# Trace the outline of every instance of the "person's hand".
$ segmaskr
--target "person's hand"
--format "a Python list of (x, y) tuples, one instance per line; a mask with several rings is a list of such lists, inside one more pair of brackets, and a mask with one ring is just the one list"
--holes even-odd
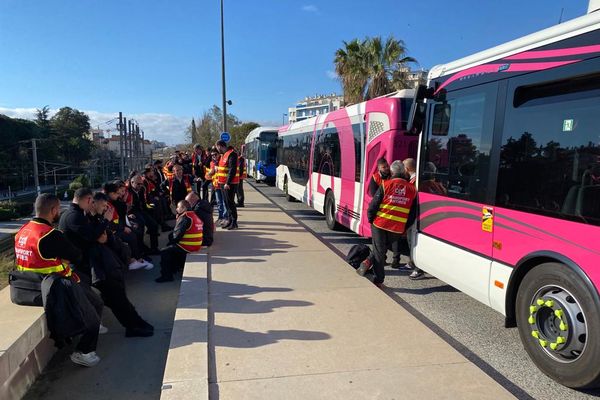
[(231, 187), (227, 184), (226, 184), (222, 187), (226, 190), (229, 190), (230, 188)]
[(97, 240), (98, 242), (99, 243), (104, 244), (106, 243), (108, 239), (106, 231), (104, 231)]
[(130, 228), (129, 227), (125, 227), (124, 230), (124, 231), (126, 234), (130, 234), (132, 232)]

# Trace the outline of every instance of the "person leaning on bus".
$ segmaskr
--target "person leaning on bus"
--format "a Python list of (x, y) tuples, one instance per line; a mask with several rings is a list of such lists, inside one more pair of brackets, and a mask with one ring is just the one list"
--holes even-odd
[(385, 158), (380, 158), (377, 162), (377, 170), (372, 176), (370, 180), (368, 188), (368, 192), (370, 196), (374, 196), (377, 191), (380, 187), (383, 181), (387, 180), (391, 178), (390, 171), (390, 166)]
[(384, 181), (371, 201), (367, 213), (371, 227), (374, 259), (373, 263), (362, 263), (357, 270), (358, 274), (362, 276), (372, 267), (375, 277), (373, 283), (381, 289), (385, 278), (384, 265), (388, 248), (397, 246), (406, 228), (414, 218), (414, 206), (416, 195), (416, 188), (403, 178), (406, 172), (403, 163), (397, 160), (391, 164), (391, 179)]

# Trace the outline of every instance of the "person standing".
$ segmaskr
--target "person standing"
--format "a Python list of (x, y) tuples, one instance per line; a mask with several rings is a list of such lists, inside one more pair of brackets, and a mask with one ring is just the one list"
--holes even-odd
[(387, 180), (391, 178), (390, 171), (390, 166), (385, 158), (380, 158), (377, 162), (377, 170), (372, 176), (370, 180), (368, 188), (368, 192), (370, 196), (374, 196), (377, 191), (381, 185), (383, 181)]
[[(89, 367), (96, 365), (100, 360), (96, 353), (103, 304), (100, 298), (93, 292), (89, 286), (82, 284), (77, 274), (71, 270), (69, 263), (80, 263), (82, 256), (81, 251), (70, 242), (64, 233), (52, 227), (52, 223), (58, 219), (60, 214), (60, 201), (54, 194), (44, 193), (37, 197), (35, 203), (35, 217), (21, 228), (15, 236), (15, 247), (16, 269), (25, 273), (46, 275), (51, 274), (56, 274), (70, 281), (70, 285), (63, 285), (66, 289), (83, 291), (84, 296), (79, 296), (78, 300), (87, 304), (72, 304), (72, 308), (77, 308), (82, 316), (86, 309), (93, 314), (95, 310), (96, 315), (84, 317), (86, 321), (95, 321), (86, 325), (76, 347), (70, 358), (74, 363)], [(55, 311), (60, 314), (61, 310), (47, 310), (46, 317), (49, 318)], [(45, 303), (50, 308), (49, 302), (51, 291)], [(48, 328), (53, 328), (50, 322)]]
[(183, 167), (177, 163), (173, 167), (173, 176), (168, 178), (161, 186), (168, 194), (170, 198), (172, 211), (173, 211), (179, 202), (179, 201), (184, 200), (187, 194), (192, 191), (192, 177), (183, 173)]
[(406, 172), (406, 173), (409, 178), (409, 183), (411, 183), (414, 187), (416, 184), (416, 163), (414, 159), (412, 158), (408, 158), (403, 161), (403, 162)]
[(243, 208), (244, 206), (245, 195), (244, 194), (244, 180), (247, 179), (247, 175), (246, 164), (245, 159), (241, 153), (238, 159), (239, 179), (239, 183), (238, 188), (236, 193), (237, 197), (237, 207)]
[(202, 193), (202, 188), (205, 177), (204, 162), (204, 151), (200, 144), (194, 144), (194, 150), (191, 156), (192, 174), (196, 183), (196, 193)]
[(374, 262), (370, 265), (363, 262), (356, 271), (361, 277), (372, 267), (375, 275), (374, 284), (381, 288), (385, 278), (384, 264), (388, 247), (401, 239), (406, 227), (414, 217), (414, 201), (416, 197), (416, 188), (403, 178), (406, 171), (401, 161), (394, 161), (390, 167), (392, 176), (390, 180), (383, 182), (370, 203), (367, 214), (371, 227), (374, 256)]
[(218, 182), (222, 189), (224, 194), (224, 202), (227, 209), (228, 219), (220, 227), (230, 230), (238, 229), (238, 219), (237, 208), (234, 200), (237, 190), (239, 182), (238, 155), (232, 146), (227, 146), (226, 142), (220, 140), (215, 143), (218, 150), (222, 155), (219, 162), (218, 169)]
[(150, 249), (146, 251), (146, 255), (154, 255), (159, 253), (158, 248), (159, 225), (151, 214), (152, 207), (148, 201), (145, 187), (142, 176), (136, 173), (130, 178), (130, 185), (128, 189), (128, 196), (130, 204), (129, 213), (141, 229), (137, 230), (139, 243), (144, 249), (143, 233), (145, 228), (150, 238)]
[(215, 224), (220, 226), (225, 220), (227, 216), (224, 200), (223, 191), (219, 184), (218, 169), (218, 165), (221, 157), (216, 149), (211, 153), (212, 159), (207, 177), (211, 180), (213, 189), (212, 191), (211, 202), (212, 203), (216, 204), (218, 212), (218, 218)]
[(183, 200), (178, 203), (176, 210), (177, 212), (177, 218), (176, 225), (173, 232), (169, 236), (169, 241), (168, 246), (161, 251), (161, 275), (154, 281), (158, 283), (170, 282), (174, 280), (173, 276), (178, 270), (183, 268), (188, 253), (196, 252), (200, 250), (203, 239), (203, 224), (199, 217), (190, 209), (190, 205), (187, 201)]

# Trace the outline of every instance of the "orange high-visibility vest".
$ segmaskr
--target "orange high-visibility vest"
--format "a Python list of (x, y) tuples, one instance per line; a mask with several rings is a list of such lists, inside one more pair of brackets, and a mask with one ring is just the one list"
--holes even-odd
[(45, 258), (40, 254), (39, 247), (40, 240), (52, 232), (55, 229), (46, 224), (34, 221), (30, 221), (21, 228), (15, 236), (15, 246), (16, 268), (21, 271), (33, 272), (41, 274), (46, 274), (57, 273), (66, 277), (70, 277), (72, 272), (69, 266), (59, 258)]
[(172, 171), (173, 163), (169, 161), (163, 168), (163, 173), (166, 179), (168, 179), (174, 176), (174, 174)]
[[(235, 151), (232, 149), (230, 149), (220, 158), (218, 166), (218, 173), (217, 171), (218, 179), (218, 183), (221, 185), (225, 185), (227, 182), (227, 178), (229, 174), (228, 160), (229, 156)], [(233, 184), (238, 184), (240, 179), (239, 174), (239, 168), (236, 168), (236, 172), (233, 178), (230, 183)]]
[(189, 217), (192, 221), (191, 226), (187, 229), (182, 238), (177, 244), (181, 248), (185, 251), (189, 253), (196, 252), (200, 250), (203, 238), (203, 224), (201, 219), (197, 216), (195, 212), (191, 211), (187, 211), (178, 217), (182, 218), (185, 216)]
[(215, 189), (219, 189), (220, 188), (219, 184), (218, 173), (218, 164), (213, 161), (211, 161), (210, 164), (210, 171), (212, 171), (214, 172), (211, 179), (212, 179), (213, 188)]
[(400, 234), (404, 232), (411, 206), (416, 196), (416, 191), (413, 185), (401, 178), (393, 178), (382, 182), (382, 187), (384, 195), (375, 219), (372, 225), (384, 230)]

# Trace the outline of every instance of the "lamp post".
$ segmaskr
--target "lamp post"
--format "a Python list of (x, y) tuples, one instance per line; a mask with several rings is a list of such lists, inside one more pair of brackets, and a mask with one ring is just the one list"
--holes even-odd
[(285, 125), (285, 118), (288, 114), (287, 113), (283, 113), (282, 118), (282, 125)]
[(222, 63), (222, 95), (223, 117), (223, 132), (227, 132), (227, 108), (226, 93), (225, 70), (225, 60), (224, 37), (224, 25), (223, 2), (225, 0), (221, 0), (220, 3), (221, 28), (221, 49), (222, 55), (221, 59)]

